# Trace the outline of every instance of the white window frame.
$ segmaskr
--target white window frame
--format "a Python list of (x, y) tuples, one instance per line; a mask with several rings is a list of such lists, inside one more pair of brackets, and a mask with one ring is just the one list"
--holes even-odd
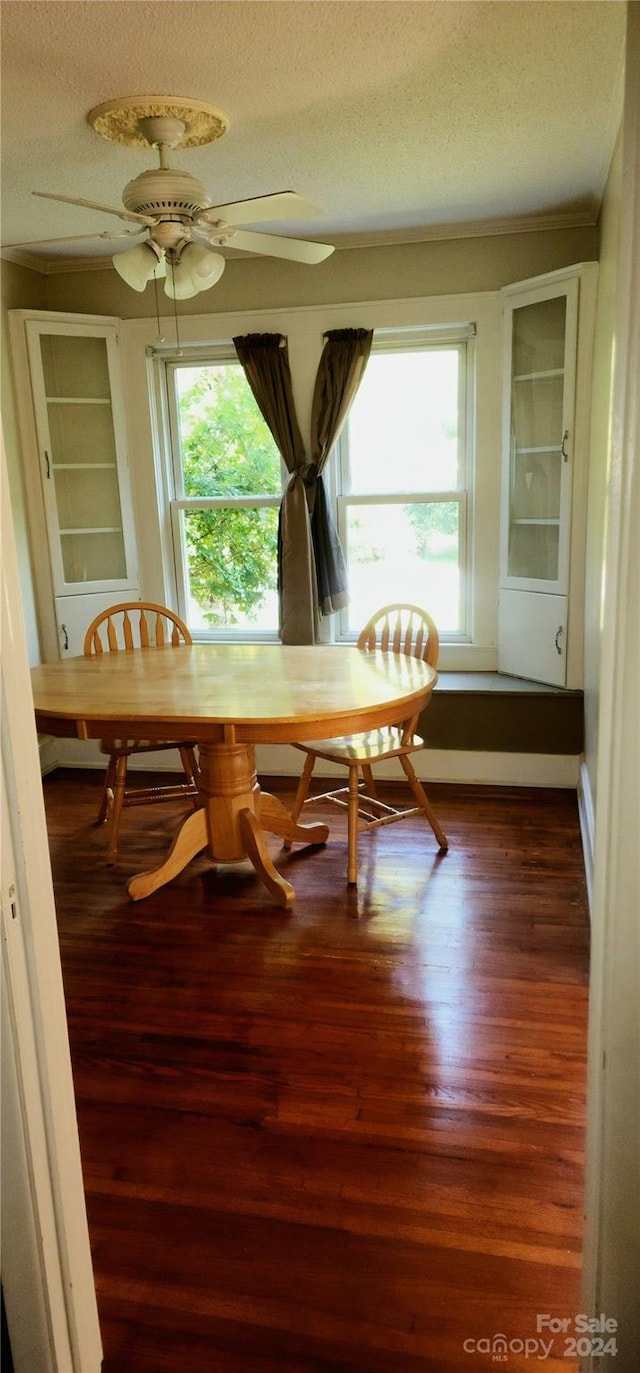
[[(456, 503), (458, 507), (459, 569), (460, 574), (459, 631), (443, 631), (440, 636), (443, 644), (467, 644), (472, 641), (470, 608), (472, 602), (470, 545), (471, 541), (470, 514), (474, 460), (474, 424), (473, 401), (475, 390), (475, 324), (427, 328), (379, 329), (374, 331), (372, 353), (410, 352), (451, 347), (460, 353), (458, 409), (458, 486), (454, 489), (425, 492), (408, 491), (356, 494), (350, 492), (349, 423), (348, 419), (338, 440), (336, 468), (336, 520), (340, 541), (346, 554), (348, 509), (357, 505)], [(344, 609), (337, 618), (335, 641), (349, 643), (356, 641), (359, 630), (348, 628), (348, 610)]]
[[(203, 361), (232, 348), (232, 337), (252, 332), (276, 332), (286, 337), (297, 413), (303, 436), (308, 436), (315, 380), (326, 330), (357, 326), (371, 329), (388, 340), (394, 332), (404, 337), (450, 337), (461, 329), (468, 333), (469, 387), (467, 396), (469, 420), (467, 527), (469, 641), (441, 642), (439, 668), (442, 672), (496, 672), (501, 452), (502, 297), (497, 289), (481, 292), (244, 311), (183, 317), (181, 356)], [(169, 503), (175, 494), (171, 489), (167, 405), (164, 360), (177, 358), (177, 345), (158, 340), (156, 323), (148, 318), (122, 321), (122, 339), (132, 477), (140, 555), (141, 588), (147, 597), (178, 607)], [(325, 465), (324, 482), (328, 501), (337, 521), (337, 462), (334, 454)], [(330, 642), (338, 629), (336, 615), (320, 619), (322, 641)]]
[[(194, 498), (185, 496), (177, 392), (175, 381), (176, 373), (184, 369), (201, 365), (232, 364), (243, 370), (231, 339), (203, 348), (181, 350), (181, 355), (167, 354), (161, 359), (165, 377), (169, 451), (167, 465), (170, 485), (168, 500), (178, 612), (189, 625), (188, 584), (188, 561), (182, 516), (183, 511), (218, 509), (249, 509), (280, 508), (287, 475), (285, 466), (281, 459), (281, 490), (278, 495), (268, 496), (259, 495), (238, 497)], [(207, 629), (190, 629), (195, 642), (279, 642), (278, 626), (272, 631), (247, 630), (229, 626)]]

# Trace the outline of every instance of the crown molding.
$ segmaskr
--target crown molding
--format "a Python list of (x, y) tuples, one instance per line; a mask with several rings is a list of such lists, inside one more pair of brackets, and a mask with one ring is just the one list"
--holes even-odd
[(18, 247), (0, 248), (0, 259), (11, 262), (37, 272), (44, 275), (48, 273), (48, 266), (46, 261), (40, 257), (36, 258), (33, 254), (30, 254), (26, 248)]
[(469, 238), (506, 235), (571, 228), (594, 227), (597, 222), (597, 209), (595, 203), (583, 210), (562, 212), (455, 222), (405, 229), (345, 235), (329, 235), (337, 249), (388, 246)]
[[(574, 228), (595, 227), (598, 217), (596, 202), (588, 210), (491, 219), (475, 220), (396, 230), (330, 235), (337, 251), (396, 246), (479, 237), (497, 236)], [(29, 252), (29, 245), (0, 248), (0, 257), (45, 275), (52, 275), (113, 269), (111, 256), (58, 259), (47, 259)], [(258, 257), (258, 254), (229, 254), (230, 259)]]

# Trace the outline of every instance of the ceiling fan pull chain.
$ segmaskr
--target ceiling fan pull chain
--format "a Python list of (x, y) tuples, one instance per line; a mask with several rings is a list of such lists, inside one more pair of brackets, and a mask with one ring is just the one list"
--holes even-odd
[(182, 351), (180, 343), (178, 321), (177, 306), (177, 302), (175, 294), (175, 278), (173, 257), (172, 254), (167, 254), (169, 268), (171, 273), (173, 288), (173, 300), (175, 327), (177, 356), (182, 356)]
[(159, 311), (158, 290), (158, 285), (157, 270), (154, 270), (153, 278), (154, 284), (155, 307), (158, 332), (157, 342), (162, 344), (165, 340), (165, 336), (161, 334), (161, 328)]

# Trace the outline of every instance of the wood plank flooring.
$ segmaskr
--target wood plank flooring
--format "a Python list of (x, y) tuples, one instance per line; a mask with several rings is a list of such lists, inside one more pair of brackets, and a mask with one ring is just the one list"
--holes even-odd
[[(588, 943), (588, 919), (575, 794), (569, 792), (432, 786), (428, 789), (452, 846), (443, 857), (420, 817), (362, 836), (358, 894), (346, 890), (346, 820), (330, 806), (308, 813), (332, 825), (327, 847), (277, 856), (298, 895), (291, 914), (275, 907), (247, 865), (216, 869), (200, 858), (171, 884), (139, 904), (128, 901), (124, 880), (163, 856), (183, 808), (164, 805), (125, 811), (118, 869), (103, 866), (105, 831), (92, 825), (101, 789), (98, 773), (57, 772), (45, 787), (87, 1202), (105, 1355), (103, 1373), (451, 1373), (495, 1369), (490, 1339), (500, 1332), (509, 1342), (508, 1370), (532, 1370), (537, 1313), (570, 1318), (580, 1309)], [(558, 1335), (542, 1366), (550, 1373), (576, 1368)], [(268, 787), (290, 803), (294, 784), (268, 780)]]

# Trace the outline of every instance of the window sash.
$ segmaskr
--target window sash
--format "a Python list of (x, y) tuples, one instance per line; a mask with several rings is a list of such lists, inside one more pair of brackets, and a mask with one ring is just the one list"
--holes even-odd
[[(231, 342), (220, 346), (197, 352), (181, 361), (165, 361), (166, 390), (173, 487), (173, 495), (176, 500), (199, 500), (185, 496), (184, 471), (177, 380), (177, 374), (181, 371), (210, 366), (232, 366), (244, 373)], [(287, 474), (284, 462), (280, 458), (280, 493), (274, 496), (269, 496), (263, 492), (240, 498), (227, 497), (219, 498), (224, 503), (235, 503), (247, 499), (250, 503), (267, 499), (279, 504), (284, 493)]]
[[(287, 475), (284, 463), (280, 462), (281, 489), (278, 494), (250, 493), (242, 496), (190, 497), (185, 494), (185, 486), (177, 375), (185, 370), (213, 366), (232, 366), (243, 372), (231, 340), (219, 344), (191, 351), (181, 359), (163, 358), (167, 422), (170, 447), (169, 471), (172, 490), (168, 494), (168, 506), (178, 611), (188, 624), (190, 620), (189, 592), (190, 580), (183, 513), (211, 510), (280, 508)], [(278, 642), (277, 626), (271, 631), (231, 627), (199, 629), (191, 627), (194, 641), (232, 641)]]
[[(183, 512), (211, 509), (233, 509), (280, 508), (281, 497), (243, 498), (187, 498), (171, 500), (169, 506), (171, 533), (176, 575), (177, 611), (188, 625), (190, 620), (189, 593), (189, 568), (185, 532), (185, 523), (182, 518)], [(271, 630), (236, 628), (229, 626), (200, 629), (190, 626), (194, 642), (222, 641), (227, 642), (279, 642), (278, 626)]]
[[(448, 330), (446, 337), (425, 339), (425, 330), (416, 331), (416, 340), (402, 342), (403, 336), (394, 331), (391, 341), (384, 341), (384, 332), (379, 337), (376, 330), (371, 356), (378, 354), (441, 351), (455, 351), (459, 354), (457, 412), (457, 490), (467, 490), (469, 473), (467, 433), (472, 432), (469, 413), (469, 398), (471, 391), (469, 372), (471, 364), (470, 353), (465, 338), (452, 339)], [(351, 469), (349, 439), (349, 418), (338, 440), (339, 496), (350, 494), (355, 495), (351, 487)], [(430, 488), (424, 487), (421, 494), (429, 494)], [(359, 497), (369, 493), (358, 492)], [(388, 493), (389, 499), (395, 493)]]
[[(351, 483), (348, 418), (338, 442), (336, 511), (339, 537), (348, 557), (348, 509), (353, 506), (456, 503), (458, 508), (458, 552), (459, 586), (458, 631), (441, 631), (441, 641), (456, 643), (469, 642), (470, 576), (469, 484), (472, 470), (472, 460), (467, 437), (473, 432), (470, 411), (472, 394), (472, 345), (468, 341), (475, 337), (475, 325), (428, 329), (375, 331), (372, 354), (455, 349), (459, 354), (457, 416), (458, 427), (457, 464), (458, 485), (454, 488), (444, 489), (398, 490), (391, 492), (352, 492)], [(348, 628), (349, 608), (341, 611), (336, 629), (336, 640), (346, 642), (356, 641), (358, 630)]]
[[(442, 642), (462, 643), (471, 641), (468, 631), (468, 600), (469, 592), (467, 527), (468, 523), (468, 492), (457, 489), (441, 492), (398, 493), (391, 496), (386, 494), (348, 495), (338, 497), (338, 532), (343, 549), (348, 555), (348, 515), (351, 508), (379, 505), (446, 504), (456, 504), (458, 513), (458, 563), (459, 575), (458, 620), (459, 629), (455, 631), (441, 630), (440, 637)], [(349, 607), (340, 612), (335, 641), (348, 643), (355, 642), (362, 627), (349, 628)]]

